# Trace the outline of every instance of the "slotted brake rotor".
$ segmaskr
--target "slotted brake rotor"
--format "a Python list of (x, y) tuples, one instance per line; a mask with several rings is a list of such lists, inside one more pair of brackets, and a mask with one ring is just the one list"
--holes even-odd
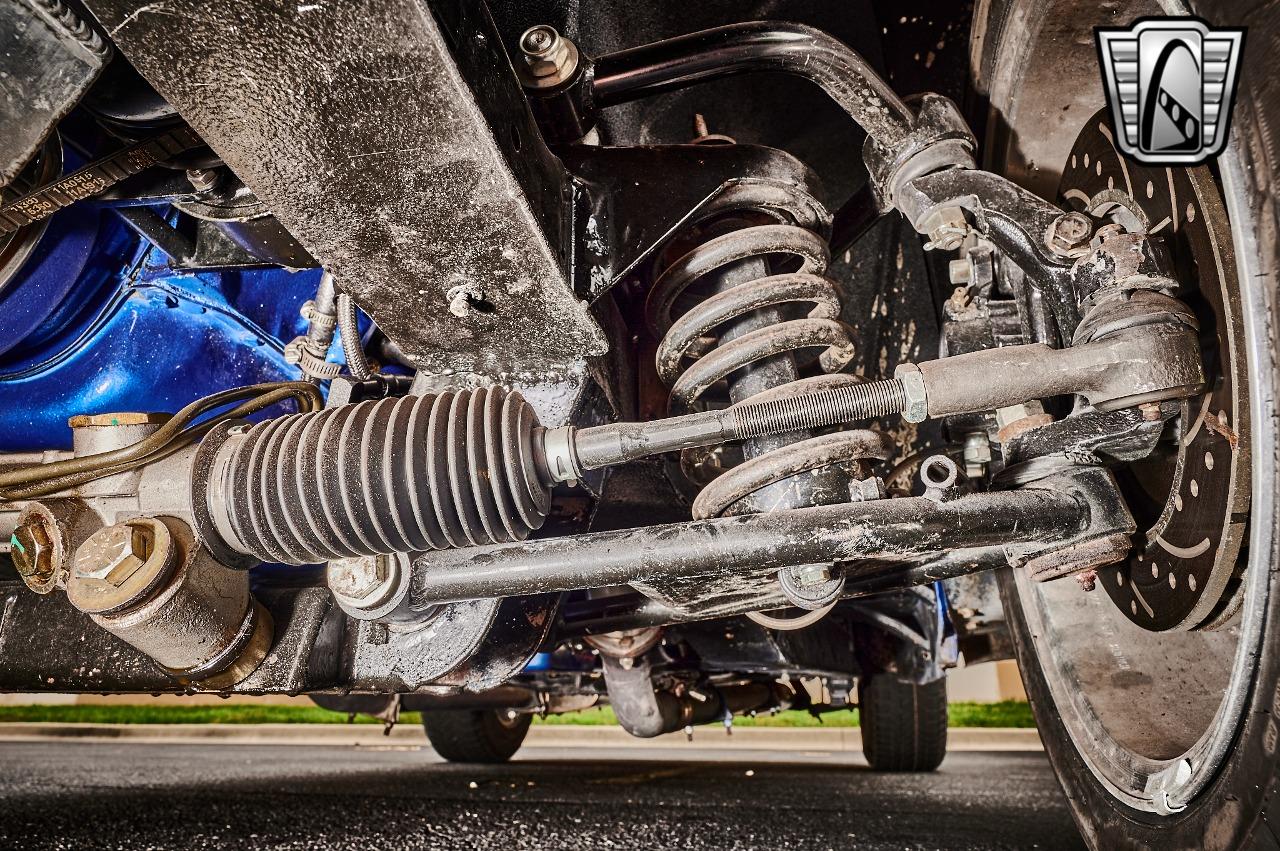
[(1148, 630), (1211, 628), (1224, 622), (1240, 606), (1239, 557), (1250, 501), (1248, 378), (1237, 274), (1228, 221), (1219, 189), (1208, 167), (1170, 168), (1138, 165), (1118, 155), (1104, 109), (1087, 122), (1063, 168), (1059, 203), (1150, 232), (1169, 255), (1181, 288), (1178, 294), (1198, 315), (1209, 390), (1183, 403), (1181, 415), (1170, 423), (1153, 456), (1117, 472), (1117, 478), (1141, 529), (1129, 561), (1100, 571), (1100, 582), (1117, 606), (1136, 624)]

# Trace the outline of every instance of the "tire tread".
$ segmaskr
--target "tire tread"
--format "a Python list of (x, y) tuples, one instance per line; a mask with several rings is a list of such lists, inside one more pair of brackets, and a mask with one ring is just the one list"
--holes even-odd
[(947, 737), (947, 699), (945, 678), (922, 685), (906, 683), (887, 675), (873, 676), (859, 685), (859, 701), (864, 755), (874, 770), (894, 772), (926, 772), (935, 770), (945, 757)]
[(510, 727), (503, 726), (496, 710), (435, 710), (424, 714), (423, 721), (427, 738), (435, 751), (447, 761), (465, 763), (500, 763), (508, 761), (519, 748), (527, 734), (532, 718), (528, 715), (521, 715), (517, 723)]

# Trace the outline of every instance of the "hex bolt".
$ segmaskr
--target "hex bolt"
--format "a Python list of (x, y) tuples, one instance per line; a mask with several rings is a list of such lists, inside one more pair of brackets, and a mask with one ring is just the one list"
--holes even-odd
[(381, 587), (390, 575), (390, 568), (388, 556), (366, 556), (329, 561), (326, 577), (328, 586), (335, 595), (354, 601), (366, 599)]
[(985, 430), (966, 433), (964, 443), (963, 456), (966, 477), (973, 479), (982, 478), (986, 473), (989, 464), (992, 460), (992, 456), (989, 438)]
[(1093, 231), (1093, 225), (1088, 216), (1079, 212), (1071, 212), (1060, 215), (1048, 228), (1045, 239), (1047, 247), (1057, 256), (1068, 258), (1083, 256), (1087, 252), (1089, 239)]
[(521, 72), (523, 85), (534, 88), (548, 88), (561, 84), (570, 78), (577, 69), (579, 60), (578, 50), (572, 41), (563, 37), (550, 25), (537, 25), (525, 31), (519, 39), (519, 46), (524, 62)]
[(445, 295), (449, 303), (449, 312), (457, 318), (463, 319), (477, 312), (477, 304), (483, 300), (484, 296), (483, 290), (476, 284), (469, 283), (452, 287)]
[(195, 168), (187, 170), (186, 175), (188, 180), (196, 191), (203, 192), (210, 191), (218, 186), (221, 182), (222, 176), (216, 169), (207, 169)]
[(12, 561), (19, 574), (25, 578), (44, 583), (51, 577), (54, 570), (53, 555), (53, 536), (45, 520), (37, 515), (28, 518), (14, 530), (10, 540)]
[(155, 550), (155, 532), (150, 526), (140, 523), (124, 523), (108, 527), (91, 536), (76, 553), (75, 573), (79, 578), (101, 580), (118, 587), (143, 566)]
[(818, 587), (832, 579), (831, 565), (825, 564), (809, 564), (796, 567), (791, 569), (792, 577), (799, 587), (812, 588)]

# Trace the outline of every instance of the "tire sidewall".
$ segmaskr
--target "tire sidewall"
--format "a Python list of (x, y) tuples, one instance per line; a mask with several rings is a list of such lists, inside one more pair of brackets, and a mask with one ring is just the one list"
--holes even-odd
[[(1012, 570), (1001, 571), (1000, 587), (1026, 690), (1036, 715), (1044, 745), (1088, 843), (1094, 848), (1208, 849), (1219, 851), (1277, 844), (1262, 820), (1277, 792), (1278, 743), (1280, 733), (1280, 614), (1272, 601), (1280, 600), (1280, 553), (1271, 534), (1266, 552), (1252, 552), (1253, 564), (1267, 567), (1267, 604), (1262, 614), (1261, 655), (1234, 746), (1213, 782), (1179, 814), (1163, 817), (1126, 807), (1103, 787), (1075, 748), (1055, 705), (1020, 604)], [(1280, 126), (1280, 91), (1265, 72), (1264, 56), (1280, 46), (1280, 3), (1219, 2), (1205, 12), (1211, 20), (1249, 23), (1242, 79), (1233, 120), (1233, 148), (1239, 168), (1224, 165), (1235, 193), (1227, 202), (1238, 239), (1237, 252), (1255, 249), (1239, 263), (1242, 277), (1252, 277), (1254, 320), (1264, 324), (1268, 345), (1250, 365), (1252, 381), (1264, 383), (1265, 406), (1253, 399), (1253, 433), (1262, 445), (1273, 440), (1276, 431), (1275, 408), (1269, 401), (1277, 397), (1275, 292), (1280, 230), (1271, 178), (1277, 171), (1276, 141), (1268, 128)], [(1254, 488), (1276, 493), (1276, 481), (1255, 481)], [(1274, 528), (1277, 518), (1264, 519)], [(1260, 71), (1250, 79), (1249, 68)]]

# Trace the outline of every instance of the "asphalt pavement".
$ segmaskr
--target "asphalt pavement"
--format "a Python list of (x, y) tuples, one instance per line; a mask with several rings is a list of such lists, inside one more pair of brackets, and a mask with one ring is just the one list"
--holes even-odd
[(1084, 849), (1042, 752), (951, 753), (937, 774), (875, 775), (859, 756), (845, 752), (760, 750), (686, 747), (646, 749), (526, 747), (506, 766), (447, 765), (425, 746), (396, 743), (358, 747), (279, 745), (35, 741), (0, 743), (0, 848), (151, 849), (277, 848), (281, 849), (688, 849)]

